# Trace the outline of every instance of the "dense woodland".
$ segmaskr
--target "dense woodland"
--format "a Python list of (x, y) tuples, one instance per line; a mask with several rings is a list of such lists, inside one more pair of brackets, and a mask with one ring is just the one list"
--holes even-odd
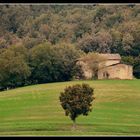
[(33, 84), (72, 80), (77, 75), (77, 71), (81, 69), (75, 65), (76, 60), (83, 55), (89, 52), (110, 53), (118, 53), (123, 57), (122, 61), (127, 64), (133, 65), (134, 70), (133, 73), (136, 78), (140, 78), (140, 5), (133, 4), (129, 5), (98, 5), (92, 4), (94, 5), (0, 5), (0, 90)]

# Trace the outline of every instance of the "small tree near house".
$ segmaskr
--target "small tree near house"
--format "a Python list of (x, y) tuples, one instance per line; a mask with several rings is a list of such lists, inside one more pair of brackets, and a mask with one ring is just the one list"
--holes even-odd
[[(98, 54), (100, 53), (89, 52), (91, 53), (89, 53), (84, 56), (80, 58), (79, 57), (79, 62), (84, 62), (81, 64), (82, 63), (78, 63), (83, 66), (81, 66), (84, 71), (87, 71), (87, 69), (92, 71), (92, 74), (95, 79), (96, 79), (98, 74), (98, 70), (104, 67), (105, 65), (106, 59), (107, 58), (100, 55)], [(85, 64), (87, 65), (82, 65)]]
[(73, 127), (75, 130), (76, 126), (76, 118), (80, 115), (85, 115), (87, 116), (90, 110), (91, 112), (92, 110), (92, 102), (95, 98), (93, 97), (94, 91), (95, 90), (88, 85), (89, 84), (85, 84), (79, 85), (81, 84), (75, 84), (77, 85), (70, 86), (65, 88), (63, 93), (62, 91), (60, 94), (60, 97), (59, 97), (61, 104), (62, 107), (65, 111), (65, 115), (70, 117), (73, 122)]

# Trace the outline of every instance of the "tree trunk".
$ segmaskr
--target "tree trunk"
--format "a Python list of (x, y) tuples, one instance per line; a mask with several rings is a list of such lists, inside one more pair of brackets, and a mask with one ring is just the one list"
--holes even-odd
[(76, 128), (76, 120), (73, 120), (73, 130), (77, 129)]

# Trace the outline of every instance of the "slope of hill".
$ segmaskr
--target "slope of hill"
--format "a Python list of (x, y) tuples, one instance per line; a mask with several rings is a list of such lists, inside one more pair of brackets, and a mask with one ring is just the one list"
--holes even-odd
[[(0, 92), (0, 135), (53, 135), (51, 136), (58, 135), (140, 135), (140, 101), (140, 80), (130, 80), (132, 81), (124, 80), (100, 80), (96, 81), (78, 81), (64, 82), (48, 84), (44, 84), (29, 86), (8, 91)], [(62, 91), (66, 86), (75, 84), (78, 83), (86, 83), (95, 88), (95, 96), (96, 98), (93, 104), (93, 111), (87, 116), (79, 116), (77, 120), (77, 127), (76, 131), (72, 131), (72, 122), (69, 118), (64, 115), (64, 112), (60, 105), (59, 98), (60, 91)]]

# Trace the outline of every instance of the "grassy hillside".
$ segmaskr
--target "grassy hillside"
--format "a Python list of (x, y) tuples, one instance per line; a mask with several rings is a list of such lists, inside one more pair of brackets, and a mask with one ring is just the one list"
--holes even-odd
[[(0, 135), (54, 135), (115, 135), (140, 135), (140, 80), (103, 80), (96, 81), (76, 81), (56, 83), (36, 85), (19, 88), (12, 90), (1, 92), (0, 93)], [(95, 88), (95, 96), (96, 98), (93, 104), (93, 111), (87, 116), (82, 116), (78, 117), (77, 122), (77, 131), (72, 130), (72, 122), (69, 118), (64, 115), (64, 112), (60, 105), (59, 98), (59, 94), (66, 86), (75, 84), (77, 83), (87, 83), (91, 86)]]

